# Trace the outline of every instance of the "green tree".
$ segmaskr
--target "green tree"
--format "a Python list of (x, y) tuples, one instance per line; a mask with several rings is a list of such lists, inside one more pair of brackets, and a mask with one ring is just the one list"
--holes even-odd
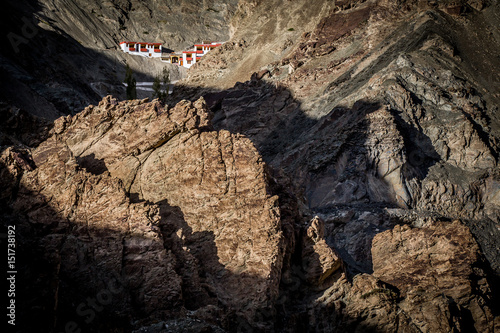
[(154, 80), (152, 88), (153, 90), (152, 98), (158, 98), (161, 102), (165, 103), (169, 93), (170, 78), (170, 74), (168, 68), (164, 67), (162, 73), (157, 75)]
[(163, 100), (164, 97), (163, 94), (160, 76), (158, 75), (156, 76), (155, 76), (152, 87), (153, 90), (152, 99), (158, 98), (159, 100)]
[(126, 95), (128, 100), (135, 99), (137, 98), (136, 85), (136, 81), (133, 75), (133, 72), (127, 63), (126, 68), (126, 72), (124, 82), (125, 82), (127, 86), (126, 91)]

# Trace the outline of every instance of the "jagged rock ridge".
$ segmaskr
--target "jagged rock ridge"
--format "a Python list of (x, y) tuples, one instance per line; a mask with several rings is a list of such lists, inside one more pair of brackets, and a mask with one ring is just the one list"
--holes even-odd
[[(165, 108), (156, 101), (148, 103), (146, 101), (118, 102), (108, 97), (97, 106), (91, 106), (76, 116), (57, 119), (51, 136), (32, 151), (19, 151), (10, 147), (2, 153), (3, 175), (11, 177), (11, 208), (15, 212), (20, 233), (32, 234), (24, 239), (20, 248), (33, 249), (33, 255), (47, 265), (49, 286), (44, 291), (48, 308), (55, 308), (43, 322), (49, 325), (52, 317), (57, 327), (75, 315), (68, 312), (75, 299), (85, 299), (85, 294), (97, 292), (107, 279), (116, 279), (123, 285), (121, 293), (112, 301), (115, 314), (105, 312), (112, 317), (111, 323), (106, 324), (104, 315), (91, 329), (104, 329), (116, 324), (122, 317), (168, 319), (165, 313), (180, 314), (187, 309), (195, 311), (194, 318), (207, 319), (207, 324), (227, 321), (224, 326), (231, 327), (240, 323), (251, 323), (256, 311), (267, 311), (277, 296), (285, 244), (282, 237), (277, 197), (270, 195), (261, 158), (249, 140), (239, 135), (210, 130), (210, 115), (201, 99), (195, 103), (181, 102), (175, 108)], [(27, 281), (34, 284), (32, 288), (42, 288), (45, 282), (35, 282), (36, 273), (26, 275)], [(137, 121), (149, 122), (151, 126), (137, 127)], [(26, 250), (22, 255), (29, 256), (32, 251)], [(130, 191), (138, 186), (139, 194)], [(81, 285), (78, 290), (72, 289), (75, 284)], [(124, 323), (122, 329), (127, 329), (129, 323)]]

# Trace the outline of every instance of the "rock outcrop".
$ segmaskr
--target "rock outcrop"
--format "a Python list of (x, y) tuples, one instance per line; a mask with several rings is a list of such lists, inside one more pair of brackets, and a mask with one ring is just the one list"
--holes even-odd
[[(280, 270), (283, 253), (277, 198), (269, 195), (264, 166), (258, 153), (249, 139), (223, 131), (209, 131), (211, 114), (201, 99), (194, 103), (184, 101), (171, 108), (164, 108), (156, 101), (149, 103), (143, 102), (121, 103), (110, 99), (102, 101), (97, 108), (89, 108), (75, 117), (62, 118), (54, 124), (58, 139), (66, 143), (77, 159), (90, 170), (97, 168), (94, 160), (107, 168), (111, 176), (121, 179), (132, 198), (177, 207), (181, 210), (185, 225), (176, 225), (176, 232), (183, 242), (194, 245), (190, 252), (199, 259), (204, 272), (211, 273), (211, 284), (216, 285), (220, 299), (228, 303), (238, 303), (239, 308), (247, 306), (253, 311), (252, 302), (261, 298), (257, 295), (263, 293), (274, 299), (280, 276)], [(213, 253), (213, 258), (206, 257), (207, 253)], [(247, 282), (239, 281), (243, 276)]]
[(313, 219), (312, 219), (306, 229), (306, 233), (302, 241), (303, 245), (302, 253), (303, 259), (303, 266), (305, 273), (305, 277), (308, 282), (314, 285), (321, 285), (335, 272), (341, 268), (342, 262), (338, 254), (335, 253), (335, 250), (328, 246), (324, 238), (324, 222), (317, 216)]
[[(2, 180), (12, 187), (4, 193), (21, 232), (29, 236), (21, 246), (32, 249), (39, 259), (47, 263), (48, 284), (46, 304), (50, 314), (44, 322), (48, 324), (53, 318), (58, 328), (73, 317), (78, 322), (95, 318), (79, 317), (81, 309), (71, 305), (77, 300), (106, 288), (107, 280), (121, 285), (121, 292), (113, 296), (113, 303), (101, 302), (105, 312), (116, 311), (110, 322), (90, 325), (104, 329), (126, 317), (166, 319), (166, 312), (182, 317), (183, 311), (192, 311), (192, 316), (228, 328), (255, 324), (254, 317), (258, 311), (270, 311), (278, 292), (284, 251), (277, 197), (271, 195), (263, 162), (251, 142), (244, 136), (210, 130), (210, 114), (202, 101), (180, 103), (173, 108), (163, 107), (156, 101), (119, 102), (107, 97), (97, 106), (91, 106), (77, 116), (61, 118), (55, 123), (51, 136), (30, 153), (8, 148), (3, 154)], [(36, 289), (43, 286), (36, 282), (37, 272), (33, 267), (32, 275), (27, 274), (26, 278)]]
[(413, 324), (422, 332), (443, 332), (453, 330), (461, 331), (494, 332), (498, 331), (500, 323), (492, 314), (491, 307), (496, 306), (491, 298), (491, 287), (486, 270), (487, 266), (480, 254), (479, 248), (467, 227), (457, 221), (452, 222), (439, 222), (417, 229), (412, 229), (407, 226), (397, 226), (392, 230), (381, 233), (375, 236), (372, 249), (374, 276), (387, 283), (398, 288), (403, 298), (397, 305), (410, 317)]
[[(248, 81), (224, 89), (232, 77), (223, 64), (211, 63), (211, 68), (195, 67), (191, 72), (192, 83), (210, 88), (194, 91), (193, 96), (204, 95), (214, 113), (214, 127), (247, 135), (255, 144), (268, 164), (294, 180), (294, 184), (303, 191), (312, 215), (342, 210), (347, 214), (350, 206), (366, 211), (378, 207), (412, 209), (420, 216), (441, 216), (447, 219), (460, 219), (470, 227), (493, 267), (498, 271), (498, 249), (487, 238), (499, 236), (496, 192), (500, 130), (497, 111), (498, 100), (498, 83), (490, 69), (498, 68), (497, 55), (500, 48), (493, 28), (499, 5), (476, 1), (445, 2), (441, 3), (406, 1), (398, 3), (379, 1), (347, 1), (331, 9), (319, 23), (306, 31), (280, 55), (280, 60), (258, 67)], [(246, 45), (237, 51), (221, 49), (216, 59), (226, 59), (224, 52), (242, 59), (261, 53), (263, 45), (269, 46), (281, 38), (269, 34), (267, 40), (246, 40)], [(467, 9), (457, 16), (446, 13), (446, 8), (456, 6)], [(236, 44), (249, 28), (242, 25), (231, 42)], [(190, 89), (180, 90), (179, 94), (191, 93)], [(255, 12), (265, 9), (256, 4)], [(396, 219), (408, 219), (398, 213)], [(203, 76), (197, 77), (198, 69)]]
[(363, 274), (356, 275), (351, 282), (344, 277), (337, 280), (313, 302), (309, 311), (310, 321), (316, 332), (349, 331), (421, 332), (472, 332), (498, 332), (500, 323), (492, 311), (497, 311), (495, 301), (491, 297), (492, 282), (487, 272), (488, 268), (480, 253), (479, 248), (466, 226), (457, 222), (432, 222), (421, 228), (413, 228), (397, 225), (394, 229), (380, 233), (373, 239), (372, 255), (373, 259), (373, 275)]

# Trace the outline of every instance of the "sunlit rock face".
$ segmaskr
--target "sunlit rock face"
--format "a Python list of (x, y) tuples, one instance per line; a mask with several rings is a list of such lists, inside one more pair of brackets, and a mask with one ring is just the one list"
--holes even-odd
[[(398, 288), (405, 300), (400, 303), (400, 307), (411, 317), (413, 322), (418, 322), (422, 331), (444, 331), (459, 327), (463, 332), (472, 329), (483, 332), (495, 332), (500, 324), (487, 304), (491, 289), (480, 253), (479, 248), (468, 228), (457, 221), (444, 223), (440, 222), (417, 229), (412, 229), (407, 226), (397, 226), (392, 230), (379, 234), (374, 238), (372, 249), (374, 276)], [(453, 318), (452, 324), (446, 319)]]
[[(166, 313), (181, 313), (186, 310), (198, 312), (207, 322), (228, 321), (225, 326), (252, 325), (257, 311), (270, 311), (269, 306), (277, 297), (284, 251), (277, 197), (271, 195), (263, 162), (250, 140), (242, 136), (210, 130), (210, 114), (202, 99), (194, 103), (184, 101), (172, 108), (164, 107), (157, 102), (136, 101), (121, 102), (108, 98), (74, 117), (70, 116), (57, 120), (51, 136), (30, 153), (7, 149), (2, 156), (6, 169), (3, 174), (13, 178), (17, 198), (12, 203), (12, 210), (19, 212), (19, 230), (36, 230), (23, 245), (31, 249), (23, 253), (27, 256), (32, 251), (48, 265), (49, 276), (47, 293), (47, 306), (52, 304), (54, 310), (46, 313), (59, 323), (71, 318), (73, 308), (76, 318), (85, 321), (71, 304), (75, 300), (106, 287), (107, 282), (120, 284), (120, 292), (113, 296), (113, 304), (106, 304), (105, 313), (112, 312), (115, 321), (126, 317), (167, 319)], [(36, 272), (25, 277), (37, 288)], [(108, 327), (106, 323), (96, 320), (95, 327)], [(137, 126), (138, 122), (144, 122), (145, 126)]]

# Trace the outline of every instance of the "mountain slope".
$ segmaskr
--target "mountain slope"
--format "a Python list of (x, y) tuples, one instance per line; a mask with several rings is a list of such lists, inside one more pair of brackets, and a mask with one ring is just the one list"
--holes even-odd
[[(224, 91), (226, 75), (213, 62), (208, 69), (204, 65), (212, 59), (235, 56), (240, 59), (265, 52), (261, 47), (250, 44), (244, 51), (228, 52), (222, 49), (211, 54), (190, 73), (194, 81), (186, 81), (186, 94), (192, 82), (205, 86), (197, 75), (202, 72), (208, 86), (203, 90), (195, 90), (194, 96), (205, 95), (215, 111), (214, 126), (249, 135), (255, 143), (268, 163), (276, 169), (283, 169), (304, 192), (310, 207), (316, 211), (340, 204), (361, 205), (382, 203), (391, 207), (411, 208), (446, 217), (481, 221), (488, 232), (498, 233), (498, 201), (497, 194), (500, 124), (498, 116), (499, 88), (496, 80), (500, 47), (494, 26), (499, 14), (497, 3), (480, 11), (465, 3), (461, 10), (469, 13), (460, 16), (449, 14), (456, 7), (417, 6), (408, 1), (403, 4), (366, 1), (346, 10), (334, 9), (310, 32), (306, 32), (281, 61), (259, 68), (249, 81)], [(491, 245), (490, 261), (498, 268), (496, 249)], [(215, 72), (221, 78), (212, 80)]]
[[(33, 286), (22, 295), (24, 304), (38, 306), (36, 326), (59, 331), (69, 320), (90, 331), (157, 332), (500, 332), (499, 284), (500, 270), (500, 175), (498, 166), (500, 134), (498, 70), (500, 58), (500, 5), (495, 1), (317, 1), (239, 1), (233, 16), (221, 9), (232, 39), (195, 64), (169, 97), (168, 105), (142, 100), (123, 102), (109, 96), (78, 114), (57, 119), (52, 129), (21, 112), (2, 109), (8, 120), (3, 127), (0, 179), (6, 190), (2, 193), (2, 220), (20, 227), (25, 285)], [(141, 38), (138, 20), (163, 15), (130, 2), (115, 2), (98, 8), (93, 2), (81, 7), (98, 15), (83, 27), (64, 26), (74, 34), (100, 26), (102, 17), (130, 18), (123, 23), (131, 37)], [(122, 285), (123, 289), (90, 320), (77, 312), (78, 302), (110, 288), (106, 283)], [(185, 22), (199, 2), (180, 2)], [(59, 11), (78, 17), (79, 10), (61, 2)], [(103, 24), (104, 36), (112, 36), (116, 20)], [(15, 132), (23, 119), (23, 131), (40, 130), (41, 137)], [(163, 2), (151, 2), (149, 7), (168, 11)], [(150, 31), (161, 36), (169, 31), (153, 25)], [(100, 37), (103, 47), (115, 37)], [(58, 72), (65, 65), (53, 63)]]
[[(290, 32), (281, 25), (272, 25), (282, 34), (273, 34), (263, 25), (257, 33), (243, 24), (226, 46), (211, 54), (191, 70), (178, 95), (204, 96), (214, 112), (214, 127), (248, 135), (256, 145), (280, 182), (291, 184), (296, 196), (308, 207), (305, 211), (324, 220), (326, 242), (338, 251), (351, 274), (372, 272), (372, 240), (376, 234), (400, 224), (409, 224), (415, 227), (427, 226), (441, 220), (459, 220), (470, 228), (493, 269), (498, 273), (500, 269), (498, 239), (500, 230), (498, 161), (500, 125), (498, 114), (499, 94), (498, 75), (500, 46), (498, 32), (499, 7), (495, 1), (430, 2), (351, 1), (338, 3), (313, 27), (303, 27), (300, 38), (285, 42)], [(267, 7), (257, 2), (248, 2), (252, 13), (267, 12)], [(299, 26), (300, 18), (291, 18), (286, 26)], [(303, 305), (306, 294), (293, 306)], [(271, 18), (279, 9), (268, 12)], [(247, 81), (230, 86), (237, 80)]]
[(161, 72), (164, 67), (169, 68), (172, 81), (181, 78), (185, 73), (176, 66), (145, 58), (125, 54), (119, 50), (119, 42), (127, 40), (163, 43), (166, 48), (181, 50), (203, 40), (227, 40), (229, 36), (228, 22), (236, 5), (235, 1), (65, 1), (7, 1), (1, 17), (2, 42), (4, 46), (0, 53), (2, 100), (39, 116), (53, 120), (60, 115), (79, 112), (87, 105), (96, 103), (109, 93), (125, 99), (125, 92), (122, 82), (125, 76), (125, 63), (129, 64), (135, 73), (137, 81), (153, 81), (154, 76)]

